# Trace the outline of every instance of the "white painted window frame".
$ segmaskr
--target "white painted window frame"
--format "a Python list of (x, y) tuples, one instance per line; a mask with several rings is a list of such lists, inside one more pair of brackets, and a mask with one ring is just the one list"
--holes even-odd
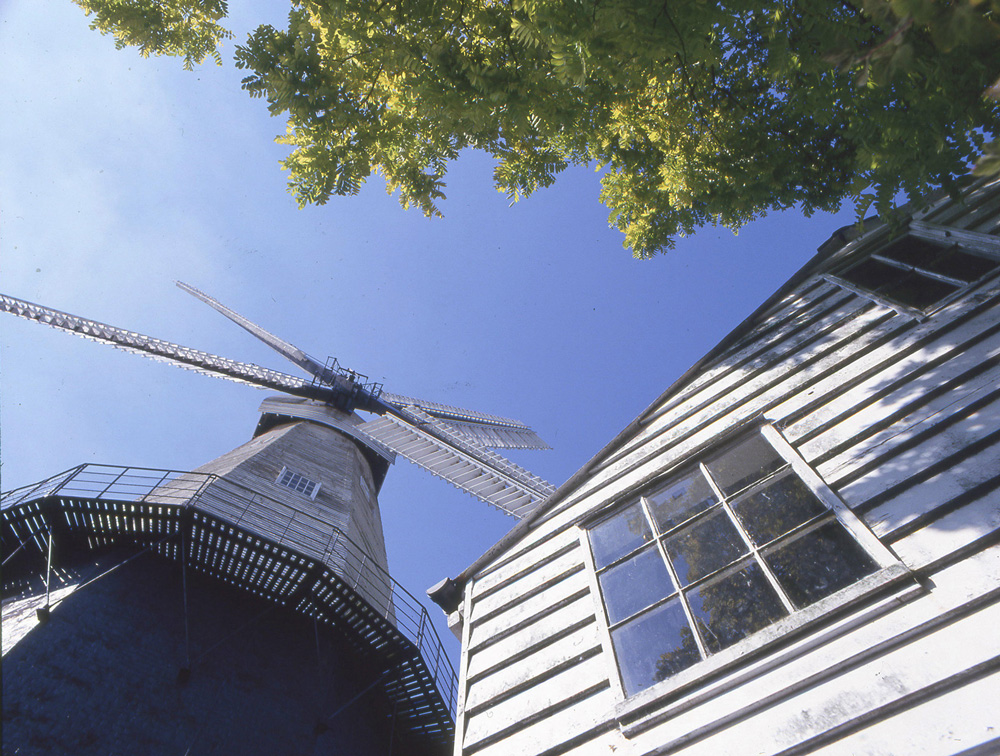
[[(884, 234), (879, 234), (869, 250), (857, 256), (852, 255), (853, 260), (841, 267), (839, 271), (846, 271), (893, 243), (909, 236), (945, 246), (957, 244), (964, 250), (982, 257), (1000, 261), (1000, 237), (978, 232), (938, 225), (918, 220), (911, 220), (906, 233), (898, 237), (890, 238)], [(1000, 276), (1000, 269), (970, 283), (964, 283), (957, 290), (930, 306), (922, 309), (897, 302), (854, 284), (835, 273), (823, 274), (822, 279), (903, 315), (922, 321), (962, 296), (972, 288), (987, 280)]]
[[(319, 493), (322, 484), (312, 480), (301, 474), (287, 468), (287, 466), (283, 466), (275, 480), (276, 485), (306, 497), (314, 501)], [(282, 480), (286, 473), (295, 476), (313, 486), (310, 493), (306, 493), (303, 491), (298, 491), (295, 487), (282, 482)]]
[[(688, 690), (704, 686), (719, 677), (766, 654), (776, 654), (780, 660), (784, 653), (776, 648), (787, 644), (792, 636), (852, 609), (867, 606), (871, 612), (880, 611), (881, 603), (872, 599), (893, 584), (906, 583), (892, 600), (894, 604), (921, 591), (909, 569), (892, 554), (808, 464), (772, 424), (766, 422), (727, 436), (718, 446), (731, 446), (756, 432), (763, 436), (788, 464), (790, 469), (833, 513), (836, 519), (879, 565), (876, 572), (804, 608), (792, 613), (682, 671), (631, 696), (626, 695), (612, 641), (610, 628), (588, 533), (590, 527), (607, 518), (607, 512), (578, 524), (578, 530), (590, 585), (609, 680), (619, 702), (614, 714), (619, 721), (635, 720), (645, 711), (660, 707)], [(673, 465), (636, 493), (641, 495), (714, 451), (710, 448)], [(620, 498), (627, 507), (635, 500), (635, 493)]]

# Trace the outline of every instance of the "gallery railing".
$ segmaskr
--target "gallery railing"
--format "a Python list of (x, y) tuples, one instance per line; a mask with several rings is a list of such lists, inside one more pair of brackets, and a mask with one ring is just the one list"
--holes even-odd
[[(84, 464), (37, 483), (0, 494), (0, 511), (5, 517), (20, 505), (54, 498), (155, 505), (181, 509), (192, 508), (322, 562), (417, 647), (446, 705), (454, 712), (457, 681), (456, 673), (426, 610), (414, 596), (396, 582), (379, 562), (323, 517), (320, 507), (293, 506), (213, 474), (92, 464)], [(109, 510), (103, 517), (110, 518), (121, 515)]]

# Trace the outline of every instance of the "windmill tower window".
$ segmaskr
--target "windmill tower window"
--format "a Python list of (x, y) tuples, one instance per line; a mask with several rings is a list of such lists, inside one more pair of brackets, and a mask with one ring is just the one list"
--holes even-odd
[(821, 603), (844, 603), (851, 587), (865, 582), (865, 591), (907, 572), (795, 453), (775, 429), (767, 425), (722, 450), (686, 465), (585, 530), (607, 629), (606, 643), (615, 658), (623, 695), (629, 697), (719, 656), (727, 662), (761, 645), (757, 632), (769, 626), (780, 631), (766, 634), (771, 639), (816, 618), (807, 609)]
[(320, 488), (320, 484), (310, 480), (301, 475), (290, 470), (286, 467), (283, 467), (276, 480), (277, 484), (284, 486), (315, 500)]
[(919, 311), (928, 311), (1000, 268), (1000, 258), (982, 250), (976, 250), (940, 239), (928, 239), (910, 234), (889, 244), (837, 274), (837, 278), (862, 294), (873, 294), (876, 298)]

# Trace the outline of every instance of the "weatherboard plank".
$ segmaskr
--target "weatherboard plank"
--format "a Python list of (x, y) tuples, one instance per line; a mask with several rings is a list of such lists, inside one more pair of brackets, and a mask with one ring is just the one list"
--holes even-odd
[(519, 574), (518, 579), (479, 599), (474, 599), (473, 610), (471, 616), (477, 621), (493, 615), (537, 592), (546, 588), (566, 575), (583, 568), (583, 559), (579, 549), (572, 549), (550, 561), (542, 563), (530, 570)]
[(594, 602), (590, 594), (580, 594), (575, 600), (564, 603), (536, 616), (529, 622), (522, 624), (516, 632), (497, 639), (488, 645), (468, 643), (465, 648), (469, 658), (467, 676), (471, 680), (517, 663), (518, 659), (555, 641), (570, 629), (594, 622)]
[(610, 688), (599, 688), (579, 700), (560, 709), (539, 715), (534, 719), (524, 721), (524, 726), (487, 745), (475, 748), (463, 747), (463, 753), (481, 756), (531, 756), (554, 751), (571, 740), (580, 740), (607, 728), (603, 723), (614, 704), (614, 698)]
[(884, 539), (897, 540), (894, 536), (899, 530), (932, 514), (964, 494), (971, 488), (986, 483), (1000, 476), (1000, 440), (998, 443), (957, 463), (945, 471), (919, 483), (866, 513), (863, 519), (876, 536)]
[(885, 313), (871, 307), (870, 302), (858, 297), (851, 297), (814, 328), (804, 328), (746, 363), (738, 363), (720, 379), (703, 387), (700, 391), (687, 395), (682, 403), (671, 403), (661, 409), (657, 409), (645, 423), (645, 428), (617, 453), (616, 458), (625, 456), (668, 427), (678, 424), (721, 403), (725, 405), (767, 383), (773, 383), (785, 373), (794, 371), (798, 365), (818, 354), (835, 350), (838, 343), (851, 340), (855, 334), (885, 318)]
[(527, 722), (543, 718), (545, 711), (559, 708), (569, 701), (576, 699), (587, 692), (607, 685), (606, 667), (601, 658), (591, 657), (538, 682), (535, 686), (497, 701), (487, 710), (477, 714), (466, 710), (466, 729), (463, 741), (465, 749), (474, 748), (476, 744), (489, 739), (495, 740), (506, 732), (522, 729)]
[(966, 447), (996, 432), (1000, 425), (1000, 398), (914, 446), (892, 457), (861, 477), (837, 489), (839, 494), (852, 508), (861, 506), (870, 499), (894, 486), (903, 484), (931, 465), (956, 453), (961, 454)]
[(497, 637), (511, 633), (520, 626), (533, 621), (543, 614), (564, 603), (568, 603), (584, 593), (589, 593), (589, 583), (587, 575), (582, 569), (564, 576), (556, 582), (549, 586), (547, 590), (513, 606), (503, 613), (493, 616), (482, 622), (477, 622), (473, 616), (471, 642), (474, 648)]
[(579, 542), (579, 536), (570, 529), (560, 529), (546, 539), (532, 543), (526, 552), (519, 546), (485, 568), (475, 581), (473, 587), (473, 597), (478, 598), (511, 580), (515, 579), (524, 571), (532, 568), (535, 564), (545, 561), (561, 550)]
[[(866, 649), (879, 647), (843, 638), (833, 645), (837, 650), (824, 660), (821, 649), (778, 673), (758, 680), (746, 690), (734, 690), (707, 705), (694, 708), (631, 739), (641, 749), (655, 742), (670, 750), (687, 746), (689, 754), (739, 753), (746, 743), (765, 742), (774, 753), (814, 739), (836, 738), (837, 729), (860, 717), (924, 691), (961, 686), (965, 674), (1000, 654), (1000, 636), (989, 629), (1000, 622), (1000, 605), (993, 604), (949, 624), (934, 623), (918, 636), (907, 639), (901, 632), (883, 652), (866, 656)], [(809, 665), (818, 673), (808, 685), (790, 686)], [(845, 649), (849, 652), (842, 667), (833, 666)], [(767, 717), (754, 716), (765, 702), (767, 706)], [(769, 686), (774, 694), (763, 693)]]
[(1000, 488), (995, 488), (978, 499), (930, 523), (915, 532), (892, 544), (893, 549), (904, 564), (914, 570), (923, 569), (962, 550), (974, 547), (976, 543), (989, 538), (1000, 528)]
[[(813, 279), (819, 286), (811, 291), (797, 292), (794, 297), (795, 303), (801, 307), (791, 307), (786, 316), (773, 331), (763, 324), (742, 339), (729, 350), (715, 358), (707, 369), (695, 376), (674, 395), (670, 397), (653, 413), (652, 417), (658, 417), (675, 409), (682, 404), (690, 402), (695, 395), (710, 389), (732, 371), (755, 359), (759, 359), (767, 352), (775, 352), (781, 340), (795, 334), (796, 330), (812, 318), (814, 308), (831, 308), (835, 310), (845, 307), (860, 306), (855, 296), (822, 279)], [(761, 337), (760, 328), (770, 331), (769, 335)], [(825, 301), (831, 296), (838, 297), (831, 302)]]
[[(919, 403), (924, 392), (917, 389), (923, 386), (930, 390), (960, 375), (971, 367), (1000, 355), (1000, 347), (988, 340), (970, 344), (987, 329), (1000, 323), (1000, 306), (957, 329), (943, 334), (917, 351), (900, 358), (890, 350), (882, 350), (853, 369), (866, 368), (879, 358), (885, 359), (882, 367), (848, 392), (829, 393), (829, 401), (784, 430), (790, 442), (797, 443), (807, 458), (814, 458), (852, 438), (852, 426), (840, 427), (842, 421), (853, 419), (862, 424), (869, 424), (910, 404)], [(895, 390), (882, 397), (891, 386)], [(928, 369), (932, 360), (939, 363)]]
[(858, 477), (865, 470), (877, 464), (880, 458), (894, 452), (902, 445), (915, 443), (917, 439), (939, 432), (949, 424), (974, 410), (968, 408), (988, 403), (1000, 385), (1000, 364), (942, 395), (935, 397), (889, 425), (870, 434), (841, 452), (817, 464), (811, 460), (819, 473), (832, 485), (836, 485), (846, 477)]
[(568, 634), (510, 663), (476, 679), (470, 679), (466, 701), (466, 711), (473, 711), (487, 705), (493, 700), (515, 691), (533, 686), (537, 680), (550, 676), (551, 672), (578, 662), (584, 657), (592, 655), (601, 648), (596, 623), (589, 623), (573, 630)]

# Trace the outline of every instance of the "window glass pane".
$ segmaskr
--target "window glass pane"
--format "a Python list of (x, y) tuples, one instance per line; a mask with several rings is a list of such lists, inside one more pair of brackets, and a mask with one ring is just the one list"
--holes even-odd
[(928, 266), (928, 270), (970, 283), (976, 281), (1000, 266), (1000, 262), (975, 255), (962, 251), (956, 246), (947, 251), (932, 264)]
[(672, 593), (675, 589), (659, 552), (655, 547), (649, 547), (631, 558), (611, 568), (599, 576), (601, 590), (608, 612), (609, 622), (613, 624), (630, 616)]
[(742, 570), (708, 582), (688, 594), (689, 604), (697, 626), (707, 649), (714, 654), (786, 615), (786, 610), (758, 564), (752, 563)]
[(673, 566), (682, 585), (686, 585), (731, 563), (749, 551), (726, 513), (719, 508), (665, 539), (664, 544)]
[(786, 464), (767, 440), (758, 434), (754, 434), (747, 440), (733, 447), (722, 455), (706, 463), (706, 467), (723, 493), (728, 496), (743, 489)]
[(896, 282), (882, 288), (880, 293), (897, 302), (920, 309), (930, 306), (956, 291), (959, 287), (916, 273), (907, 273)]
[(691, 474), (676, 480), (647, 497), (653, 517), (660, 532), (664, 532), (712, 506), (717, 500), (709, 484), (699, 470), (695, 470)]
[(876, 254), (916, 267), (927, 268), (940, 258), (946, 247), (915, 237), (905, 237), (894, 242), (881, 250)]
[(878, 252), (878, 254), (918, 268), (961, 280), (967, 283), (974, 282), (1000, 266), (1000, 262), (964, 251), (956, 244), (947, 247), (924, 240), (910, 237), (901, 240)]
[(302, 493), (310, 497), (317, 484), (296, 473), (285, 469), (279, 478), (278, 483), (299, 493)]
[(596, 526), (589, 533), (596, 566), (599, 569), (634, 550), (652, 539), (651, 531), (641, 507), (636, 503)]
[(876, 571), (877, 564), (854, 539), (839, 522), (833, 520), (767, 555), (765, 559), (794, 604), (801, 608), (829, 595)]
[(896, 280), (905, 272), (888, 264), (874, 259), (867, 259), (841, 273), (840, 277), (864, 289), (874, 292)]
[(791, 530), (795, 527), (828, 510), (797, 476), (789, 474), (738, 500), (733, 505), (734, 511), (756, 546), (761, 546)]
[(612, 639), (627, 696), (632, 695), (689, 667), (702, 659), (679, 600), (675, 598), (633, 620), (612, 632)]

